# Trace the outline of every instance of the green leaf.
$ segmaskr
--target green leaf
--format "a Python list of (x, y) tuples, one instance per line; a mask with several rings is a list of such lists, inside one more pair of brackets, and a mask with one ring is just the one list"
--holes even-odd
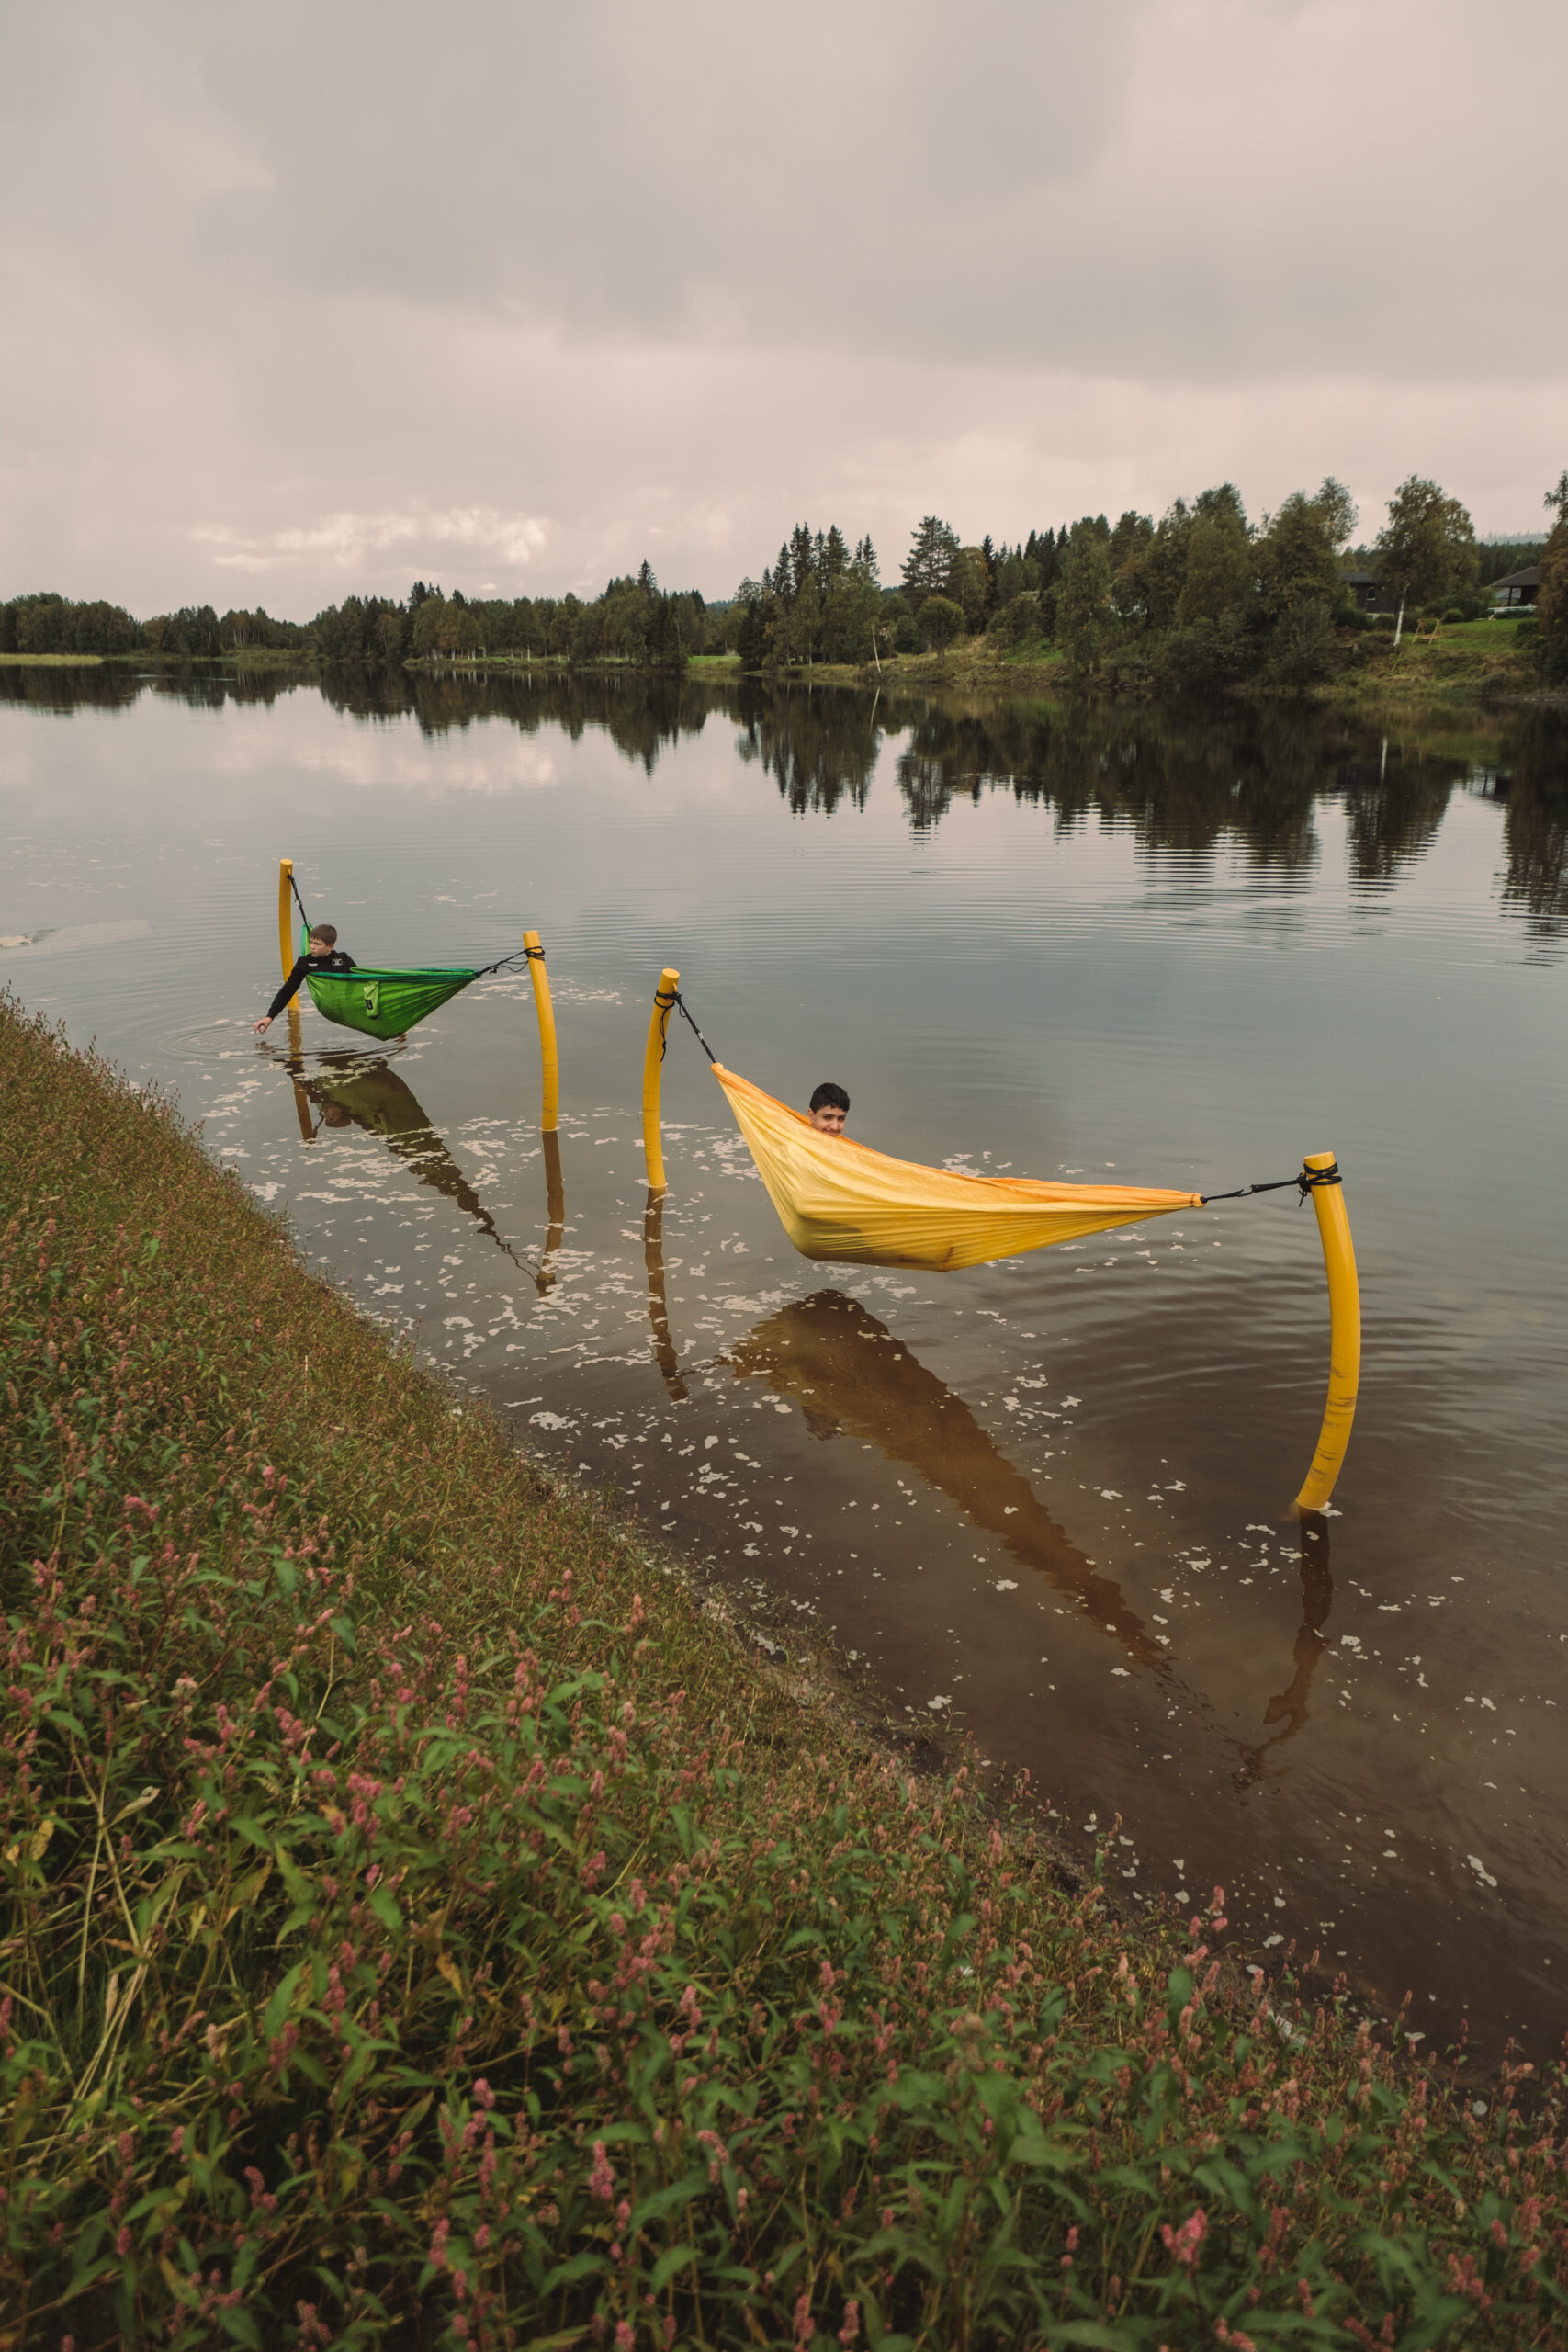
[(697, 2248), (688, 2244), (671, 2246), (660, 2257), (654, 2267), (649, 2283), (651, 2292), (657, 2296), (682, 2267), (698, 2263)]
[(397, 1902), (385, 1885), (378, 1884), (371, 1890), (367, 1898), (370, 1909), (390, 1934), (401, 1936), (404, 1927), (403, 1916)]
[(633, 2237), (652, 2221), (662, 2218), (693, 2201), (707, 2187), (706, 2173), (694, 2173), (652, 2193), (635, 2206), (627, 2227), (628, 2236)]
[(266, 2039), (271, 2041), (281, 2032), (292, 2007), (296, 1988), (309, 1962), (300, 1960), (287, 1973), (272, 1995), (264, 2016), (263, 2028)]

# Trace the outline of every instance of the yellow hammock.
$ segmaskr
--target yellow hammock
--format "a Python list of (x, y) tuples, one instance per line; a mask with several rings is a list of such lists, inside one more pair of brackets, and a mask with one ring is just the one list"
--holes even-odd
[(1202, 1206), (1201, 1195), (1185, 1191), (1056, 1183), (1000, 1176), (979, 1177), (895, 1159), (856, 1141), (818, 1132), (806, 1116), (715, 1062), (713, 1067), (783, 1225), (798, 1251), (812, 1259), (947, 1271), (968, 1268), (1169, 1213)]

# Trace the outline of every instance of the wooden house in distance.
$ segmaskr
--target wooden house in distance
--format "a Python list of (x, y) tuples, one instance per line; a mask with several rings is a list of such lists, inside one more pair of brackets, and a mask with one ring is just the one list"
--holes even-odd
[(1538, 599), (1540, 581), (1540, 563), (1528, 566), (1493, 583), (1494, 610), (1498, 613), (1533, 605)]

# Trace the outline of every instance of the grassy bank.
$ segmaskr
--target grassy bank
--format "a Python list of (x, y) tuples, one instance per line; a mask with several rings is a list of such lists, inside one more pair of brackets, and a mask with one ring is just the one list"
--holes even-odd
[(0, 2346), (527, 2346), (877, 2347), (1551, 2346), (1564, 2335), (1565, 2156), (1555, 2083), (1522, 2114), (1513, 2083), (1458, 2100), (1363, 2028), (1223, 1995), (1220, 1911), (1129, 1940), (1096, 1894), (1059, 1884), (1021, 1829), (983, 1820), (957, 1781), (923, 1783), (795, 1698), (590, 1499), (544, 1476), (300, 1266), (285, 1233), (203, 1159), (174, 1115), (0, 1001), (0, 1253), (7, 1712), (0, 1719)]
[(106, 657), (100, 654), (28, 653), (11, 651), (0, 651), (0, 666), (9, 667), (51, 668), (65, 667), (72, 668), (102, 666)]
[[(1483, 621), (1443, 625), (1435, 632), (1411, 631), (1396, 650), (1387, 631), (1345, 632), (1335, 639), (1327, 674), (1314, 685), (1287, 689), (1252, 677), (1222, 691), (1246, 699), (1295, 694), (1371, 714), (1395, 710), (1415, 714), (1456, 707), (1479, 707), (1503, 696), (1535, 696), (1540, 692), (1540, 674), (1516, 641), (1514, 624)], [(1043, 639), (1004, 652), (985, 636), (961, 639), (940, 654), (898, 654), (873, 666), (816, 664), (776, 673), (795, 681), (919, 689), (943, 688), (1008, 695), (1124, 694), (1162, 698), (1184, 692), (1178, 682), (1162, 677), (1159, 666), (1160, 640), (1132, 636), (1107, 643), (1092, 674), (1077, 674), (1065, 651)]]

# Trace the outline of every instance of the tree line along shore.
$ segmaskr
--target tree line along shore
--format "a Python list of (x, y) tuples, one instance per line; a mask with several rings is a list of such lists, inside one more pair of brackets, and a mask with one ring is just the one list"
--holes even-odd
[(1223, 1904), (1133, 1927), (1033, 1841), (1029, 1803), (998, 1813), (765, 1666), (700, 1587), (591, 1497), (530, 1464), (485, 1409), (445, 1385), (302, 1265), (285, 1228), (206, 1159), (174, 1109), (0, 996), (1, 1384), (9, 1437), (0, 1477), (7, 1705), (0, 1723), (0, 2308), (8, 2346), (377, 2346), (971, 2347), (1551, 2346), (1568, 2327), (1568, 2160), (1560, 2079), (1415, 2063), (1399, 2021), (1356, 2021), (1337, 1990), (1225, 1964)]
[(722, 603), (661, 588), (647, 561), (594, 597), (477, 598), (417, 581), (405, 600), (354, 595), (299, 624), (259, 611), (189, 607), (139, 621), (120, 607), (40, 592), (0, 602), (0, 658), (293, 659), (331, 665), (527, 662), (677, 669), (694, 658), (727, 657), (752, 673), (835, 667), (861, 672), (942, 658), (975, 668), (1055, 667), (1069, 683), (1122, 690), (1213, 693), (1251, 685), (1293, 692), (1355, 676), (1387, 643), (1491, 615), (1495, 582), (1514, 571), (1539, 568), (1536, 601), (1494, 631), (1525, 684), (1568, 685), (1568, 471), (1544, 499), (1555, 520), (1538, 543), (1477, 541), (1468, 510), (1434, 482), (1413, 476), (1399, 487), (1372, 541), (1352, 547), (1359, 517), (1346, 490), (1331, 478), (1253, 524), (1231, 483), (1175, 502), (1163, 517), (1093, 515), (1017, 540), (964, 545), (943, 519), (927, 514), (914, 531), (896, 584), (884, 584), (871, 539), (798, 525), (770, 564)]

